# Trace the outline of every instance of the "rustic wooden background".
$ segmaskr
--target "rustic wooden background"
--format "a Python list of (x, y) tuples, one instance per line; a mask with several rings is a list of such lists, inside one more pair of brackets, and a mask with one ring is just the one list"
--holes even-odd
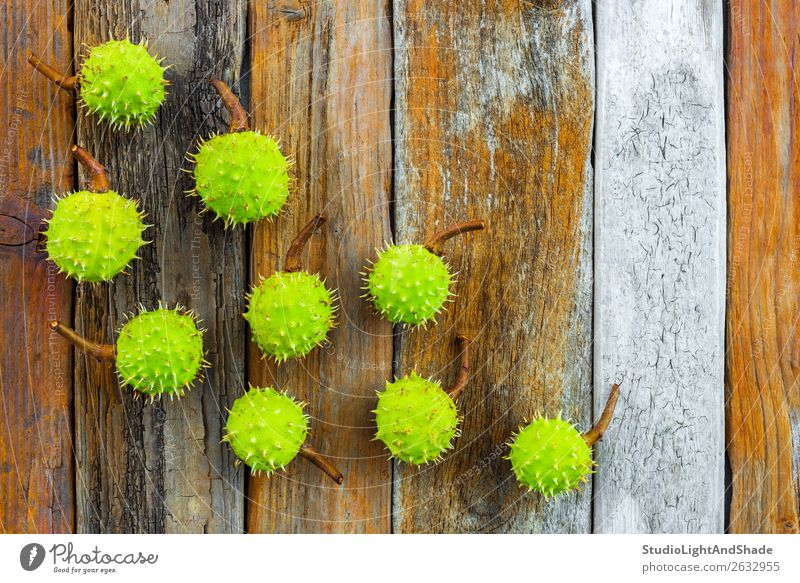
[[(1, 4), (0, 207), (0, 532), (798, 532), (800, 479), (800, 93), (794, 73), (800, 66), (800, 5), (782, 0), (437, 0), (148, 0), (24, 0)], [(221, 76), (241, 96), (257, 128), (277, 135), (297, 161), (289, 214), (272, 223), (230, 230), (199, 216), (184, 158), (198, 138), (223, 129), (228, 118), (206, 80)], [(36, 233), (56, 194), (72, 190), (85, 178), (68, 157), (69, 146), (77, 141), (108, 166), (116, 189), (141, 199), (153, 225), (141, 262), (110, 285), (72, 285), (36, 249)], [(204, 383), (179, 401), (146, 405), (118, 387), (112, 370), (74, 351), (48, 331), (47, 321), (59, 317), (95, 339), (110, 340), (125, 311), (160, 300), (188, 305), (203, 317), (211, 367)], [(308, 265), (339, 289), (343, 304), (331, 345), (302, 360), (274, 368), (259, 358), (240, 316), (249, 282), (275, 269), (297, 227), (319, 210), (330, 222), (310, 243)], [(169, 64), (170, 94), (153, 127), (140, 132), (114, 132), (96, 122), (25, 63), (30, 50), (65, 71), (74, 71), (88, 45), (124, 35), (147, 39)], [(372, 436), (373, 395), (389, 377), (412, 369), (449, 381), (455, 370), (453, 339), (458, 332), (475, 337), (475, 375), (459, 406), (464, 416), (463, 434), (443, 464), (419, 468), (392, 464)], [(416, 242), (446, 223), (483, 216), (490, 228), (446, 247), (459, 276), (457, 303), (428, 331), (393, 330), (362, 301), (358, 273), (384, 241)], [(247, 477), (220, 439), (226, 408), (248, 384), (277, 384), (309, 402), (315, 445), (332, 456), (347, 478), (339, 489), (303, 460), (271, 479)], [(596, 450), (598, 472), (583, 492), (547, 502), (516, 487), (502, 445), (524, 417), (563, 410), (586, 428), (602, 406), (611, 382), (622, 382), (622, 395), (612, 427)]]

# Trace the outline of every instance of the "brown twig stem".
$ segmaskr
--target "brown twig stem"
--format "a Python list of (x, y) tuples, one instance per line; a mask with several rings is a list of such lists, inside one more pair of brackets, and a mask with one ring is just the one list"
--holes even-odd
[(453, 401), (457, 401), (464, 390), (469, 380), (469, 375), (470, 367), (469, 363), (470, 359), (470, 347), (472, 340), (466, 336), (462, 335), (458, 335), (456, 339), (457, 343), (457, 349), (460, 353), (460, 363), (458, 372), (454, 383), (448, 388), (447, 393)]
[(303, 457), (311, 462), (315, 465), (338, 484), (342, 484), (344, 479), (342, 473), (321, 453), (312, 446), (304, 444), (300, 447), (299, 454)]
[(70, 76), (60, 73), (32, 53), (28, 55), (28, 61), (37, 71), (50, 80), (57, 86), (65, 90), (70, 91), (74, 90), (77, 85), (77, 75)]
[(97, 161), (88, 151), (77, 145), (72, 145), (71, 152), (74, 158), (88, 171), (90, 176), (89, 181), (89, 189), (93, 192), (104, 192), (108, 191), (110, 186), (106, 168)]
[(436, 233), (423, 245), (431, 252), (438, 255), (441, 251), (441, 246), (450, 239), (461, 234), (473, 231), (483, 230), (486, 226), (484, 220), (478, 219), (452, 225)]
[(306, 244), (315, 230), (324, 224), (326, 218), (321, 215), (316, 215), (310, 222), (306, 224), (292, 242), (287, 252), (283, 272), (296, 272), (302, 269), (301, 255)]
[(582, 436), (590, 447), (594, 445), (603, 435), (607, 429), (613, 416), (616, 405), (619, 395), (619, 387), (616, 383), (612, 385), (610, 394), (604, 409), (599, 419), (591, 429)]
[(218, 93), (223, 103), (231, 115), (230, 128), (229, 132), (234, 132), (245, 131), (249, 129), (249, 125), (248, 116), (241, 103), (224, 81), (213, 77), (210, 82)]
[(115, 361), (115, 345), (109, 345), (99, 344), (88, 340), (69, 327), (57, 320), (50, 322), (50, 328), (77, 347), (96, 359), (100, 361)]

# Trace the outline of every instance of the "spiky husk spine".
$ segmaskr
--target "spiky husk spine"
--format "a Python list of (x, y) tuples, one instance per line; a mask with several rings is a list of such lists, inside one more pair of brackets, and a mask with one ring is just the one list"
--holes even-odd
[(452, 278), (449, 268), (442, 259), (422, 245), (414, 244), (390, 245), (380, 252), (365, 280), (367, 295), (371, 300), (375, 310), (392, 322), (418, 325), (433, 321), (448, 299)]
[(511, 462), (515, 476), (521, 485), (549, 497), (578, 488), (583, 483), (587, 481), (592, 472), (593, 463), (591, 455), (591, 449), (584, 438), (570, 421), (559, 418), (554, 419), (539, 417), (514, 435), (509, 445), (511, 451), (507, 457)]
[(327, 339), (328, 332), (335, 324), (333, 297), (318, 275), (298, 271), (294, 272), (278, 272), (262, 280), (248, 297), (248, 309), (244, 316), (250, 326), (254, 341), (265, 354), (280, 362), (291, 358), (304, 356)]
[(144, 216), (138, 209), (137, 203), (121, 196), (113, 191), (109, 190), (104, 192), (79, 191), (58, 199), (46, 231), (46, 248), (49, 258), (65, 273), (78, 281), (98, 282), (110, 280), (124, 269), (136, 256), (138, 250), (144, 243), (142, 234), (146, 227), (142, 220)]
[(249, 466), (254, 474), (265, 472), (268, 476), (278, 469), (282, 469), (296, 457), (308, 434), (308, 419), (302, 410), (305, 405), (270, 387), (264, 388), (251, 387), (246, 394), (236, 399), (229, 413), (223, 441), (227, 441), (239, 459)]
[(151, 122), (165, 98), (165, 89), (164, 68), (156, 58), (149, 54), (145, 41), (135, 44), (125, 40), (112, 40), (91, 48), (88, 56), (80, 68), (78, 79), (81, 99), (84, 105), (94, 114), (116, 126), (140, 126)]
[(194, 174), (196, 185), (192, 194), (199, 196), (207, 208), (224, 221), (226, 226), (250, 223), (279, 214), (289, 198), (289, 178), (288, 171), (291, 163), (281, 152), (279, 144), (272, 138), (255, 131), (240, 131), (215, 136), (201, 143), (198, 151), (193, 157), (195, 164)]
[(164, 396), (181, 397), (200, 375), (202, 370), (207, 364), (204, 359), (203, 332), (198, 326), (193, 314), (180, 308), (170, 309), (160, 307), (151, 311), (143, 311), (128, 321), (120, 330), (116, 345), (116, 365), (121, 382), (139, 393), (155, 398)]
[(452, 447), (452, 439), (458, 436), (459, 418), (455, 404), (451, 398), (442, 388), (438, 382), (423, 378), (412, 372), (411, 374), (387, 383), (384, 391), (379, 393), (377, 408), (375, 409), (377, 430), (376, 438), (382, 441), (390, 451), (392, 456), (402, 461), (414, 464), (421, 464), (438, 461), (444, 452)]

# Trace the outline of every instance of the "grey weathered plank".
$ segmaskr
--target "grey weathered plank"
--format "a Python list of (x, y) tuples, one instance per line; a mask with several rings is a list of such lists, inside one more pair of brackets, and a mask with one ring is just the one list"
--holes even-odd
[(141, 201), (151, 227), (145, 234), (153, 243), (144, 248), (130, 275), (121, 275), (110, 286), (78, 286), (75, 323), (79, 331), (97, 340), (111, 341), (126, 314), (140, 303), (151, 309), (160, 301), (192, 307), (203, 321), (210, 368), (202, 385), (197, 385), (180, 401), (149, 404), (133, 399), (130, 390), (119, 390), (112, 369), (76, 354), (75, 422), (77, 467), (77, 525), (79, 532), (240, 532), (244, 526), (243, 472), (234, 468), (232, 452), (220, 440), (226, 410), (245, 385), (245, 334), (241, 316), (246, 273), (244, 232), (240, 229), (224, 231), (221, 222), (212, 223), (210, 216), (198, 217), (199, 202), (183, 194), (192, 187), (190, 176), (180, 171), (190, 165), (183, 159), (198, 137), (225, 130), (224, 115), (207, 79), (213, 74), (233, 83), (238, 78), (242, 63), (246, 30), (246, 2), (212, 0), (169, 2), (79, 0), (74, 7), (76, 48), (129, 34), (133, 40), (149, 37), (151, 48), (171, 63), (169, 95), (153, 126), (138, 132), (115, 131), (80, 113), (78, 140), (110, 169), (112, 187)]
[(29, 0), (0, 4), (0, 50), (5, 58), (0, 69), (0, 264), (0, 332), (4, 352), (0, 358), (0, 533), (70, 532), (74, 523), (72, 429), (70, 405), (72, 397), (71, 348), (49, 334), (48, 321), (56, 318), (71, 319), (72, 286), (37, 249), (36, 233), (55, 193), (69, 192), (74, 186), (73, 166), (68, 153), (74, 122), (71, 96), (53, 91), (52, 84), (27, 65), (28, 52), (35, 52), (64, 70), (69, 70), (72, 54), (67, 0)]
[(720, 532), (723, 527), (724, 482), (723, 347), (725, 296), (725, 162), (721, 0), (641, 1), (605, 0), (597, 4), (598, 66), (595, 174), (595, 411), (600, 411), (612, 382), (621, 382), (621, 397), (614, 422), (595, 452), (599, 466), (595, 481), (594, 525), (597, 532)]
[(301, 2), (285, 1), (251, 3), (252, 93), (253, 127), (280, 137), (285, 152), (295, 158), (293, 190), (286, 215), (254, 228), (251, 267), (253, 280), (282, 268), (286, 249), (297, 232), (315, 213), (323, 213), (328, 221), (313, 238), (303, 256), (306, 268), (323, 276), (340, 297), (337, 328), (329, 334), (330, 345), (313, 350), (307, 357), (275, 366), (263, 360), (257, 348), (251, 345), (250, 383), (274, 385), (307, 402), (311, 421), (311, 443), (330, 457), (344, 474), (344, 486), (337, 486), (307, 461), (298, 458), (283, 473), (249, 480), (247, 527), (249, 532), (387, 532), (390, 526), (391, 465), (373, 438), (372, 414), (374, 394), (391, 374), (392, 340), (391, 326), (372, 314), (369, 305), (361, 299), (360, 272), (373, 248), (390, 238), (391, 153), (391, 29), (388, 3), (382, 0)]
[(591, 169), (589, 165), (593, 117), (594, 72), (591, 3), (587, 0), (552, 2), (452, 0), (436, 3), (419, 0), (398, 0), (394, 2), (396, 106), (396, 241), (418, 242), (450, 223), (480, 216), (488, 220), (488, 230), (447, 244), (444, 252), (459, 275), (455, 291), (459, 296), (433, 328), (402, 332), (396, 350), (398, 376), (413, 370), (449, 383), (455, 373), (454, 336), (461, 333), (474, 337), (474, 376), (458, 406), (464, 417), (462, 435), (442, 464), (426, 467), (395, 466), (393, 525), (398, 532), (587, 532), (590, 528), (590, 489), (549, 502), (516, 486), (503, 445), (520, 424), (540, 410), (552, 415), (562, 410), (585, 427), (591, 418)]

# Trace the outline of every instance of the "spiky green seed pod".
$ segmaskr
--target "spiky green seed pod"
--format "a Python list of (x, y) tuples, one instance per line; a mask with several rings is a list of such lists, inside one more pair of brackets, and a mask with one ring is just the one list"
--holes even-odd
[(194, 173), (196, 184), (194, 193), (200, 197), (207, 208), (224, 221), (226, 226), (250, 223), (277, 215), (283, 208), (289, 196), (289, 162), (274, 139), (254, 131), (241, 131), (216, 136), (202, 143), (194, 156), (195, 166)]
[(386, 389), (380, 393), (376, 410), (377, 438), (385, 444), (395, 458), (408, 463), (419, 464), (438, 461), (444, 452), (452, 447), (451, 441), (458, 433), (459, 418), (455, 404), (450, 396), (443, 390), (438, 382), (422, 378), (413, 372), (411, 374), (386, 384)]
[(135, 258), (138, 250), (144, 243), (142, 234), (146, 227), (142, 221), (143, 215), (139, 211), (136, 203), (110, 190), (103, 192), (78, 191), (58, 200), (46, 232), (46, 249), (50, 259), (64, 272), (78, 281), (98, 282), (110, 280), (124, 269)]
[(442, 259), (421, 245), (415, 244), (391, 245), (381, 252), (367, 277), (366, 284), (367, 292), (372, 301), (375, 310), (394, 323), (403, 323), (418, 325), (435, 319), (450, 294), (449, 290), (452, 278), (449, 268)]
[(435, 234), (423, 245), (413, 244), (391, 245), (379, 253), (376, 261), (366, 276), (364, 288), (376, 311), (394, 323), (405, 323), (411, 325), (418, 325), (433, 321), (450, 296), (450, 286), (453, 279), (449, 267), (440, 257), (441, 246), (449, 239), (460, 234), (485, 229), (485, 222), (479, 219), (453, 225)]
[(559, 418), (555, 419), (540, 417), (519, 431), (509, 444), (510, 450), (509, 456), (515, 476), (519, 482), (530, 490), (534, 490), (548, 497), (575, 489), (582, 483), (587, 481), (592, 471), (591, 449), (584, 438), (570, 422)]
[(265, 354), (280, 362), (291, 358), (304, 356), (326, 340), (329, 331), (335, 324), (332, 295), (318, 275), (299, 271), (295, 272), (278, 272), (261, 281), (248, 298), (248, 309), (244, 316), (250, 325), (254, 341)]
[(142, 312), (128, 321), (120, 330), (116, 346), (116, 363), (118, 373), (123, 384), (131, 387), (138, 392), (152, 397), (171, 396), (182, 396), (200, 374), (201, 369), (205, 366), (202, 335), (192, 314), (183, 312), (180, 308), (170, 309), (159, 308), (155, 310)]
[(229, 413), (224, 440), (230, 444), (234, 452), (254, 473), (265, 472), (269, 475), (275, 471), (283, 468), (296, 457), (308, 434), (308, 420), (303, 411), (303, 404), (297, 402), (288, 396), (270, 387), (266, 388), (252, 388), (244, 395), (236, 399)]
[(238, 99), (224, 82), (219, 79), (210, 79), (211, 83), (231, 115), (230, 133), (216, 136), (200, 144), (198, 152), (193, 156), (195, 164), (194, 174), (196, 185), (193, 193), (201, 198), (207, 208), (224, 221), (226, 226), (250, 223), (277, 215), (283, 208), (288, 198), (289, 172), (290, 161), (282, 153), (276, 140), (249, 129), (248, 116)]
[(139, 126), (151, 122), (165, 98), (165, 89), (164, 68), (154, 56), (150, 55), (144, 43), (134, 44), (127, 40), (111, 40), (90, 49), (89, 55), (81, 66), (78, 77), (81, 98), (85, 106), (102, 120), (107, 120), (115, 126)]

